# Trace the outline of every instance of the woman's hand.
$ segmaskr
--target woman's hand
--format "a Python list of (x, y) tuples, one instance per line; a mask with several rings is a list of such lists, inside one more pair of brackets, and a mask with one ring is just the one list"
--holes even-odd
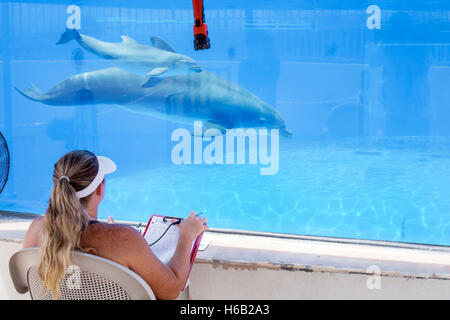
[(200, 217), (196, 216), (194, 211), (192, 211), (188, 217), (182, 221), (179, 225), (180, 238), (183, 237), (187, 238), (190, 241), (192, 241), (197, 237), (204, 231), (208, 229), (206, 225), (206, 218), (201, 219)]

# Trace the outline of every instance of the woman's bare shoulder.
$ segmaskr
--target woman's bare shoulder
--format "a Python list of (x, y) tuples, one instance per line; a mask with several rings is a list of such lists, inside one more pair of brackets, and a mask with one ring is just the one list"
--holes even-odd
[(42, 215), (37, 217), (32, 221), (32, 222), (30, 226), (34, 225), (35, 226), (42, 226), (42, 225), (44, 221), (44, 217), (46, 216)]
[(128, 267), (128, 257), (131, 250), (141, 243), (143, 239), (139, 232), (134, 228), (128, 225), (118, 224), (99, 223), (89, 227), (88, 232), (83, 236), (81, 244), (82, 247), (94, 247), (98, 255), (120, 263)]
[(119, 243), (125, 241), (132, 241), (136, 240), (138, 236), (140, 236), (139, 232), (131, 226), (123, 224), (99, 223), (91, 226), (92, 234), (95, 234), (100, 239), (110, 242), (117, 242)]
[(29, 247), (35, 247), (40, 246), (41, 242), (41, 233), (43, 226), (44, 220), (44, 216), (39, 216), (33, 220), (28, 229), (24, 238), (23, 246), (24, 248)]

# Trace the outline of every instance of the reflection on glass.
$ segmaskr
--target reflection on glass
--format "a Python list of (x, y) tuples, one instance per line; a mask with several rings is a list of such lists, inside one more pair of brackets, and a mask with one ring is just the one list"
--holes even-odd
[(383, 49), (382, 63), (383, 67), (383, 101), (386, 117), (386, 135), (426, 135), (430, 133), (430, 121), (429, 98), (430, 92), (428, 75), (429, 71), (429, 51), (431, 39), (430, 27), (426, 25), (413, 25), (411, 16), (404, 11), (394, 13), (388, 22), (388, 26), (383, 31), (381, 42)]

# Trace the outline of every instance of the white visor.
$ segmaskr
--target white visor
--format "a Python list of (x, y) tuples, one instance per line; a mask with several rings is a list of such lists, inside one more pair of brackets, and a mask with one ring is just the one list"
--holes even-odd
[(108, 174), (112, 173), (117, 170), (116, 169), (116, 164), (110, 159), (104, 156), (97, 156), (99, 166), (97, 174), (93, 181), (85, 188), (75, 193), (79, 197), (77, 198), (82, 198), (86, 197), (95, 191), (100, 184), (101, 184), (103, 180), (105, 175)]

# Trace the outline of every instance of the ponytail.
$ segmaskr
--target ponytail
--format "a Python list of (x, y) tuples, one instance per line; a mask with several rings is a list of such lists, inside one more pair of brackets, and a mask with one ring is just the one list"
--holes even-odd
[[(65, 274), (67, 268), (71, 263), (73, 250), (78, 250), (89, 251), (84, 249), (80, 248), (80, 241), (83, 233), (87, 228), (90, 218), (79, 198), (76, 194), (77, 190), (80, 190), (90, 183), (94, 178), (98, 169), (98, 163), (95, 156), (88, 151), (74, 151), (61, 158), (55, 166), (53, 178), (54, 184), (52, 190), (48, 208), (44, 217), (44, 225), (43, 240), (41, 250), (41, 261), (38, 268), (38, 274), (43, 282), (44, 288), (47, 287), (51, 292), (53, 299), (58, 299), (59, 295), (59, 283)], [(85, 203), (88, 197), (82, 199)]]

